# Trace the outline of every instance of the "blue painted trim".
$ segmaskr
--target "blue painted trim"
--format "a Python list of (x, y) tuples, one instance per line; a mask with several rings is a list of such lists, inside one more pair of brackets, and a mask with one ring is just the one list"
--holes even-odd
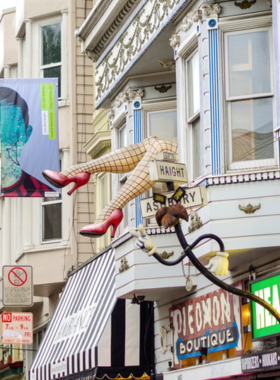
[(119, 74), (119, 75), (114, 81), (108, 89), (103, 95), (96, 103), (95, 105), (95, 109), (99, 109), (98, 108), (102, 103), (108, 95), (115, 87), (120, 85), (120, 82), (127, 73), (135, 64), (138, 61), (148, 48), (154, 41), (170, 23), (172, 20), (177, 14), (185, 4), (189, 3), (192, 0), (181, 0), (178, 5), (174, 8), (170, 14), (166, 19), (166, 20), (162, 22), (161, 27), (153, 33), (153, 34), (143, 47), (138, 54), (136, 54), (129, 64), (122, 73)]
[(205, 172), (205, 155), (204, 136), (204, 122), (203, 101), (203, 79), (202, 81), (203, 75), (202, 64), (203, 60), (202, 55), (202, 40), (201, 33), (198, 37), (198, 44), (199, 64), (199, 74), (200, 94), (200, 141), (201, 169), (201, 176), (204, 176)]
[[(142, 132), (141, 113), (141, 109), (133, 110), (134, 114), (134, 144), (138, 143), (142, 141)], [(140, 205), (139, 200), (142, 199), (142, 195), (141, 195), (135, 199), (135, 220), (136, 226), (137, 228), (139, 224), (143, 224), (143, 221), (141, 217)]]
[(217, 175), (221, 174), (221, 153), (220, 130), (220, 118), (219, 95), (219, 79), (218, 56), (218, 34), (217, 29), (208, 31), (209, 49), (209, 69), (210, 91), (210, 116), (211, 138), (211, 149), (212, 171), (212, 175)]
[[(275, 96), (276, 118), (276, 127), (280, 129), (280, 92), (279, 63), (279, 36), (278, 38), (279, 29), (277, 13), (277, 0), (272, 0), (272, 6), (273, 28), (273, 36), (274, 58), (274, 66), (275, 88)], [(280, 164), (280, 142), (279, 140), (278, 144), (279, 166)]]

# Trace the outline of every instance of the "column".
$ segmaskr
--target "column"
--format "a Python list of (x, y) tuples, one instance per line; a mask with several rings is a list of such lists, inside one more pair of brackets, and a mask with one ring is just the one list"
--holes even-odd
[(4, 78), (6, 79), (10, 78), (10, 70), (11, 66), (9, 65), (4, 65)]
[(22, 78), (23, 76), (23, 38), (19, 37), (16, 38), (16, 39), (18, 42), (18, 78)]
[(34, 248), (34, 245), (32, 239), (32, 226), (33, 206), (33, 199), (25, 198), (24, 197), (23, 201), (22, 224), (23, 222), (23, 251), (27, 251)]
[(16, 256), (19, 256), (22, 252), (23, 251), (22, 244), (22, 231), (23, 227), (22, 222), (22, 198), (16, 198), (16, 229), (17, 233), (16, 246)]
[(219, 76), (218, 53), (218, 15), (220, 12), (220, 7), (218, 4), (207, 6), (202, 10), (207, 17), (208, 42), (209, 54), (209, 81), (210, 103), (210, 120), (211, 142), (211, 154), (212, 174), (217, 175), (221, 174), (221, 143), (220, 120), (219, 88)]
[(30, 19), (25, 19), (24, 21), (26, 25), (26, 50), (25, 54), (26, 58), (26, 76), (27, 78), (31, 78), (32, 76), (32, 20)]
[(62, 16), (61, 31), (61, 84), (61, 98), (64, 99), (68, 98), (68, 89), (67, 82), (68, 84), (67, 77), (68, 72), (67, 61), (68, 63), (67, 56), (67, 45), (68, 23), (68, 10), (66, 9), (61, 11)]
[[(10, 245), (11, 239), (11, 199), (9, 198), (5, 198), (3, 204), (3, 226), (5, 226), (5, 233), (3, 233), (3, 229), (2, 228), (3, 240), (3, 246), (2, 261), (2, 265), (10, 265), (11, 263), (11, 243)], [(17, 231), (13, 231), (14, 235)]]

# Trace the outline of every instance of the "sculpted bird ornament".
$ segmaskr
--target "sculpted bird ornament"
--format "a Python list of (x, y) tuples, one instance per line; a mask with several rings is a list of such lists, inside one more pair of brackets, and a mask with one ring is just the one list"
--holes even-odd
[(186, 210), (183, 206), (179, 204), (175, 204), (170, 207), (163, 207), (158, 210), (155, 217), (157, 222), (160, 227), (163, 226), (166, 230), (166, 228), (171, 227), (177, 224), (178, 223), (180, 218), (185, 220), (188, 221), (188, 214)]

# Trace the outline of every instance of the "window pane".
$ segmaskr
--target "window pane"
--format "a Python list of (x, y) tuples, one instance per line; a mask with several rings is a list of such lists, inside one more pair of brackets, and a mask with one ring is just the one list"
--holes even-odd
[(200, 92), (199, 69), (199, 57), (198, 52), (193, 55), (193, 57), (188, 61), (187, 65), (188, 71), (188, 77), (187, 75), (188, 81), (187, 85), (188, 91), (188, 101), (189, 111), (188, 118), (192, 117), (200, 108)]
[(232, 156), (233, 162), (240, 161), (256, 160), (274, 158), (273, 131), (273, 119), (272, 98), (264, 98), (262, 99), (258, 99), (233, 102), (231, 104), (231, 112)]
[(56, 204), (44, 205), (43, 208), (43, 240), (60, 239), (62, 238), (61, 213), (61, 202)]
[(58, 67), (54, 67), (46, 69), (43, 70), (43, 74), (44, 78), (58, 78), (58, 96), (60, 99), (61, 95), (61, 66), (56, 66)]
[(42, 28), (42, 42), (43, 48), (42, 57), (43, 55), (42, 64), (44, 65), (61, 62), (61, 25), (59, 22), (58, 24), (50, 25), (43, 27)]
[(177, 143), (177, 111), (169, 111), (167, 112), (158, 112), (149, 114), (149, 130), (148, 132), (149, 136), (156, 136), (161, 139)]
[(119, 131), (119, 148), (122, 148), (127, 146), (127, 140), (126, 129), (126, 125), (122, 127)]
[(192, 124), (192, 149), (193, 155), (192, 159), (193, 163), (193, 179), (194, 179), (198, 178), (201, 174), (201, 161), (200, 140), (200, 118), (197, 118)]
[(270, 76), (270, 56), (269, 31), (261, 31), (259, 32), (250, 33), (228, 36), (229, 86), (229, 92), (230, 96), (241, 96), (269, 92), (271, 91)]

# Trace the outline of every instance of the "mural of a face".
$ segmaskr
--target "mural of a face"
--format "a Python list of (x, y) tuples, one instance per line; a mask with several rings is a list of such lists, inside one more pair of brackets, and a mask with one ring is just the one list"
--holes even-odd
[(24, 100), (18, 95), (16, 91), (2, 87), (0, 90), (0, 123), (1, 143), (2, 153), (1, 151), (2, 166), (1, 179), (3, 189), (13, 185), (20, 179), (22, 172), (20, 165), (21, 154), (24, 146), (30, 138), (32, 131), (32, 127), (28, 123), (29, 119), (27, 106)]

